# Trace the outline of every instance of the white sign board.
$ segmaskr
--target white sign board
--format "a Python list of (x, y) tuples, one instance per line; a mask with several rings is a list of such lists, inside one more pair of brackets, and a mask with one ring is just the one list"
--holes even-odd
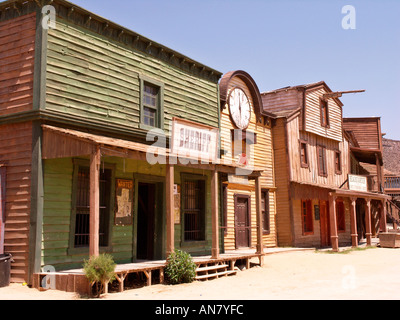
[(217, 158), (218, 142), (218, 129), (200, 124), (191, 121), (175, 118), (174, 117), (172, 124), (172, 144), (171, 148), (172, 154), (178, 156), (178, 157), (194, 159), (202, 163), (215, 163)]
[(367, 186), (367, 178), (363, 176), (355, 175), (350, 175), (349, 173), (348, 177), (349, 189), (355, 191), (361, 191), (366, 192), (368, 191)]

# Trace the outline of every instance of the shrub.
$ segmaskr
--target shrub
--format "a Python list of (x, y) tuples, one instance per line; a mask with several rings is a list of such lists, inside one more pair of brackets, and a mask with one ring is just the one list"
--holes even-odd
[(115, 274), (114, 272), (116, 264), (115, 264), (111, 255), (107, 254), (102, 254), (98, 256), (92, 256), (89, 260), (85, 260), (83, 268), (86, 276), (89, 281), (92, 285), (96, 283), (96, 289), (95, 296), (98, 297), (103, 293), (106, 287), (107, 283), (113, 281), (115, 278)]
[(196, 274), (196, 269), (197, 267), (189, 253), (178, 250), (176, 250), (170, 254), (167, 260), (167, 264), (165, 270), (165, 272), (168, 282), (172, 284), (189, 283), (193, 282), (195, 278)]

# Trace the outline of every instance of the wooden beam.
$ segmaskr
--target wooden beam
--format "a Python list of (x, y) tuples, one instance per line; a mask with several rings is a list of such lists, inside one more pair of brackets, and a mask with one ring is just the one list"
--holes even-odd
[(380, 226), (381, 232), (387, 232), (387, 218), (386, 220), (387, 214), (387, 204), (386, 206), (387, 201), (386, 200), (382, 200), (384, 201), (381, 201), (380, 210)]
[(168, 260), (168, 256), (174, 251), (174, 165), (168, 163), (166, 166), (166, 218), (167, 230), (166, 257)]
[(356, 93), (362, 93), (366, 91), (364, 90), (352, 90), (350, 91), (346, 91), (334, 92), (328, 93), (323, 95), (323, 99), (325, 100), (331, 98), (338, 98), (342, 97), (343, 94)]
[(4, 167), (0, 167), (0, 255), (5, 253), (4, 252), (4, 246), (5, 226), (5, 216), (6, 218), (5, 212), (6, 182), (6, 167), (2, 166)]
[(338, 240), (337, 222), (336, 213), (336, 201), (337, 197), (331, 194), (330, 193), (329, 200), (329, 211), (330, 221), (331, 235), (332, 250), (337, 253), (339, 249)]
[(365, 218), (366, 232), (366, 236), (367, 244), (369, 247), (372, 243), (372, 237), (371, 218), (371, 201), (370, 199), (366, 199), (366, 207)]
[(256, 177), (255, 179), (256, 189), (255, 187), (256, 199), (256, 213), (257, 233), (257, 254), (262, 254), (263, 252), (263, 237), (262, 218), (262, 214), (261, 193), (261, 184), (260, 177)]
[(212, 259), (218, 259), (219, 257), (219, 219), (218, 212), (219, 214), (218, 195), (218, 190), (219, 192), (218, 183), (218, 172), (219, 171), (215, 170), (212, 172), (211, 187), (211, 199), (212, 209), (211, 207), (212, 213)]
[(100, 169), (101, 159), (100, 146), (96, 145), (90, 157), (90, 225), (89, 248), (89, 256), (99, 256), (99, 230), (100, 212), (99, 189)]
[(356, 209), (356, 202), (357, 198), (352, 197), (351, 199), (350, 197), (351, 202), (350, 213), (351, 235), (352, 241), (352, 246), (354, 247), (358, 247), (358, 239), (357, 228)]

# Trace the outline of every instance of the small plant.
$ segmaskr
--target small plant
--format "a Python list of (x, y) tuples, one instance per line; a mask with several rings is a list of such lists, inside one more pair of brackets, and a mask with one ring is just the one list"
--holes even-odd
[(94, 296), (98, 298), (105, 291), (107, 284), (115, 279), (115, 274), (114, 272), (116, 264), (115, 264), (111, 255), (107, 254), (102, 254), (98, 256), (92, 256), (89, 260), (85, 260), (83, 268), (86, 276), (92, 286), (95, 285), (96, 291)]
[(197, 267), (189, 253), (178, 250), (176, 250), (170, 254), (167, 260), (167, 264), (165, 269), (165, 273), (167, 277), (169, 283), (174, 284), (186, 283), (190, 283), (194, 281), (196, 274), (196, 269)]

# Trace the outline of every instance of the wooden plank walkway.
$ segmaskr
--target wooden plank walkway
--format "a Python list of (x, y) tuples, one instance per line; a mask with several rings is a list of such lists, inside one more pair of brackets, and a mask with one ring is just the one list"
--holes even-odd
[[(262, 265), (264, 256), (271, 253), (284, 252), (299, 249), (291, 248), (273, 248), (265, 250), (264, 254), (257, 254), (254, 249), (245, 249), (225, 252), (220, 254), (219, 259), (213, 259), (211, 255), (203, 256), (196, 256), (192, 257), (194, 262), (200, 270), (208, 270), (206, 268), (213, 269), (210, 267), (221, 265), (227, 265), (225, 274), (235, 274), (235, 272), (229, 272), (235, 270), (235, 264), (239, 263), (248, 270), (251, 265), (250, 259), (258, 259), (259, 265)], [(89, 295), (91, 287), (84, 273), (83, 269), (73, 269), (61, 271), (54, 273), (38, 273), (34, 275), (33, 287), (41, 290), (43, 277), (54, 277), (55, 287), (52, 289)], [(164, 283), (164, 271), (166, 264), (166, 260), (156, 260), (154, 261), (139, 261), (132, 263), (122, 264), (118, 264), (115, 269), (116, 278), (119, 284), (119, 292), (124, 291), (124, 282), (127, 276), (134, 273), (139, 274), (144, 274), (146, 281), (146, 285), (150, 286), (155, 283)], [(157, 272), (157, 279), (153, 278), (154, 272)], [(208, 277), (199, 277), (201, 279)]]

